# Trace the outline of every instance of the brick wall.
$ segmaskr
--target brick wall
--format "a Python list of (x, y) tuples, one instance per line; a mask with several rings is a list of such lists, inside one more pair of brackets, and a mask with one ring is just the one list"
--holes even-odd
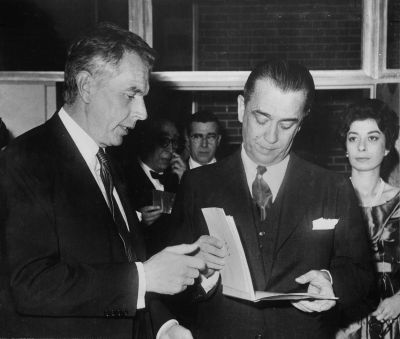
[(400, 1), (396, 0), (388, 0), (388, 20), (387, 43), (387, 68), (400, 68)]
[[(305, 122), (299, 134), (296, 138), (293, 148), (305, 158), (320, 165), (338, 172), (345, 173), (349, 173), (350, 169), (341, 142), (338, 138), (338, 130), (341, 117), (344, 113), (347, 105), (358, 99), (368, 96), (368, 91), (364, 90), (326, 90), (322, 91), (317, 91), (316, 99), (313, 110)], [(241, 130), (241, 125), (237, 120), (237, 106), (236, 99), (239, 92), (202, 92), (196, 94), (194, 98), (198, 103), (200, 109), (207, 109), (213, 111), (219, 118), (224, 129), (224, 135), (225, 139), (224, 148), (224, 153), (230, 153), (238, 147), (242, 143)]]
[[(336, 1), (324, 0), (308, 0), (304, 1), (286, 0), (203, 0), (198, 2), (198, 51), (197, 70), (247, 70), (269, 57), (278, 57), (303, 63), (311, 69), (361, 69), (361, 45), (362, 5), (361, 1), (340, 0)], [(354, 100), (369, 94), (362, 90), (344, 90), (342, 91), (320, 91), (317, 95), (315, 107), (307, 122), (298, 136), (293, 147), (304, 157), (323, 166), (342, 173), (349, 173), (349, 166), (342, 147), (336, 137), (338, 122), (346, 106)], [(237, 121), (237, 109), (236, 98), (239, 92), (205, 92), (194, 94), (200, 108), (215, 111), (225, 129), (226, 152), (232, 152), (241, 142), (241, 125)]]
[(361, 65), (362, 0), (318, 0), (214, 0), (203, 0), (198, 2), (198, 70), (245, 70), (250, 69), (257, 63), (269, 57), (279, 57), (298, 61), (313, 69), (359, 69)]
[[(197, 50), (195, 70), (250, 70), (259, 62), (271, 57), (278, 57), (302, 63), (311, 69), (361, 69), (362, 0), (192, 0), (154, 0), (154, 9), (168, 15), (156, 15), (155, 47), (161, 51), (160, 70), (189, 70), (191, 50), (186, 42), (191, 33), (187, 23), (188, 15), (183, 18), (179, 13), (185, 5), (187, 12), (194, 3), (197, 7)], [(353, 101), (369, 94), (362, 90), (318, 91), (316, 104), (308, 123), (304, 125), (294, 145), (297, 151), (310, 160), (339, 172), (348, 173), (349, 169), (342, 147), (336, 139), (338, 122), (346, 106)], [(193, 93), (193, 98), (198, 104), (198, 109), (208, 109), (215, 112), (221, 121), (225, 131), (225, 153), (230, 153), (241, 144), (241, 126), (237, 121), (237, 108), (236, 99), (238, 92), (214, 92)], [(172, 20), (183, 21), (180, 25), (171, 25)], [(167, 60), (179, 60), (179, 64), (173, 63)], [(186, 106), (186, 115), (192, 109)], [(398, 1), (390, 0), (395, 7)], [(176, 108), (171, 110), (176, 116)], [(182, 43), (176, 44), (177, 39)]]

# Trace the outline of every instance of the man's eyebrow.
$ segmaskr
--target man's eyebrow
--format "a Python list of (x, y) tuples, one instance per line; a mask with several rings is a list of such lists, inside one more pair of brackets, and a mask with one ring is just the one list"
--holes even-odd
[(270, 118), (271, 116), (269, 113), (256, 109), (251, 111), (253, 112), (251, 113), (256, 114), (260, 114), (266, 117)]
[(140, 89), (136, 87), (132, 86), (133, 87), (130, 87), (126, 90), (135, 94), (139, 94), (143, 95), (147, 94), (147, 92), (145, 93)]
[[(268, 118), (271, 118), (271, 115), (268, 113), (257, 109), (252, 111), (253, 114), (260, 114)], [(298, 122), (301, 120), (298, 118), (288, 118), (279, 120), (281, 122)]]

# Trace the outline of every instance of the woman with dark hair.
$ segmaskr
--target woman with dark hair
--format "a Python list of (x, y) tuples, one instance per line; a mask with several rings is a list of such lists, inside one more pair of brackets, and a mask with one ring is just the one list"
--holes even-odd
[(378, 277), (378, 290), (380, 301), (379, 305), (372, 314), (360, 322), (351, 326), (338, 334), (337, 338), (400, 338), (399, 316), (400, 311), (400, 188), (389, 185), (381, 177), (380, 171), (383, 160), (394, 148), (394, 144), (399, 132), (399, 121), (396, 113), (391, 110), (385, 103), (376, 99), (366, 99), (356, 104), (350, 106), (344, 118), (341, 134), (345, 143), (348, 157), (351, 167), (351, 181), (358, 197), (370, 238)]

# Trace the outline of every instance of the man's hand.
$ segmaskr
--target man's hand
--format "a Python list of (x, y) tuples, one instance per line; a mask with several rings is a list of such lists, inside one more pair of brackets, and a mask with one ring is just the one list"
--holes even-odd
[(172, 154), (172, 158), (170, 163), (172, 171), (172, 172), (177, 174), (179, 178), (180, 181), (182, 177), (187, 168), (186, 164), (180, 156), (180, 155), (174, 152)]
[[(335, 297), (333, 290), (332, 285), (327, 272), (320, 271), (316, 270), (311, 270), (305, 274), (295, 279), (297, 283), (304, 284), (309, 283), (308, 292), (309, 293), (317, 294), (322, 296), (331, 297)], [(301, 300), (299, 301), (292, 302), (292, 305), (302, 311), (307, 312), (321, 312), (326, 311), (330, 309), (336, 305), (336, 300), (315, 300), (311, 301), (307, 300)]]
[(220, 271), (224, 267), (225, 263), (224, 259), (227, 254), (227, 249), (222, 241), (214, 237), (206, 235), (202, 235), (196, 242), (199, 248), (196, 253), (195, 256), (201, 259), (206, 263), (206, 267), (204, 271), (200, 272), (207, 277), (211, 276), (215, 271)]
[(390, 323), (398, 317), (400, 313), (400, 294), (396, 294), (392, 296), (381, 301), (378, 307), (375, 312), (372, 313), (372, 316), (375, 316), (377, 320), (383, 322), (383, 321), (387, 321)]
[(162, 210), (161, 207), (157, 206), (149, 205), (151, 206), (147, 206), (143, 207), (139, 210), (142, 214), (142, 221), (148, 226), (152, 225), (162, 214)]
[(190, 331), (184, 327), (178, 324), (172, 326), (166, 331), (161, 336), (160, 334), (160, 339), (193, 339), (193, 337)]
[(145, 273), (146, 283), (146, 292), (154, 292), (162, 294), (176, 294), (186, 289), (188, 285), (193, 285), (195, 280), (199, 275), (199, 271), (205, 270), (206, 266), (205, 262), (201, 259), (193, 256), (189, 256), (184, 254), (190, 254), (198, 250), (199, 245), (195, 243), (190, 245), (184, 244), (166, 248), (153, 256), (143, 264)]

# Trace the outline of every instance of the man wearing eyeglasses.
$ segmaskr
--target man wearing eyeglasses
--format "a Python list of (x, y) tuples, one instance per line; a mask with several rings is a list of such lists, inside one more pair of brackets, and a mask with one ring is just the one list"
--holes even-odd
[(168, 234), (168, 230), (170, 222), (170, 217), (160, 205), (154, 203), (153, 195), (153, 191), (175, 193), (178, 187), (179, 181), (186, 169), (186, 164), (177, 152), (179, 148), (180, 140), (180, 136), (176, 126), (171, 120), (154, 118), (143, 121), (139, 127), (135, 142), (139, 145), (139, 155), (137, 158), (131, 156), (125, 169), (131, 198), (134, 202), (135, 208), (140, 214), (146, 237), (146, 247), (149, 254), (155, 253), (161, 248), (165, 238)]
[(190, 155), (188, 163), (189, 169), (193, 169), (205, 165), (211, 164), (216, 162), (216, 158), (215, 155), (221, 140), (220, 128), (220, 124), (217, 117), (211, 111), (202, 110), (191, 115), (186, 128), (186, 138), (188, 148)]

